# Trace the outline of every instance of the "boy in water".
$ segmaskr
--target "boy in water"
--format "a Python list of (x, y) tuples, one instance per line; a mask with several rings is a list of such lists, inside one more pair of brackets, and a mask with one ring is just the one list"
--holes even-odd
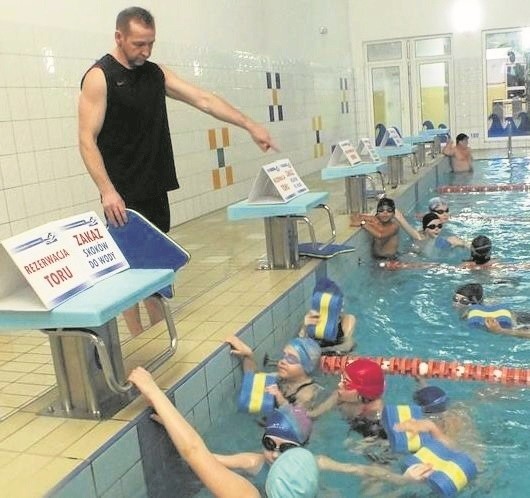
[[(299, 404), (307, 408), (311, 407), (319, 389), (311, 376), (319, 365), (321, 354), (320, 347), (317, 342), (310, 338), (295, 338), (288, 342), (283, 351), (283, 356), (279, 361), (277, 367), (278, 383), (267, 388), (268, 392), (274, 395), (278, 406), (286, 404)], [(231, 336), (226, 341), (232, 348), (231, 354), (241, 357), (243, 361), (243, 371), (256, 371), (256, 364), (252, 349), (236, 336)]]
[(484, 327), (491, 332), (504, 335), (523, 338), (530, 338), (530, 313), (528, 312), (510, 310), (505, 305), (485, 305), (483, 299), (483, 288), (481, 284), (475, 283), (470, 283), (457, 288), (453, 296), (453, 304), (460, 313), (462, 318), (468, 321), (471, 326), (478, 327)]
[(472, 154), (468, 142), (469, 137), (463, 133), (459, 133), (456, 138), (456, 146), (450, 139), (442, 150), (443, 154), (449, 157), (452, 170), (455, 173), (472, 172), (473, 170), (472, 166), (473, 160)]
[(450, 399), (444, 390), (437, 386), (427, 385), (420, 378), (420, 388), (416, 390), (413, 396), (414, 403), (420, 406), (425, 416), (423, 419), (410, 419), (393, 426), (396, 430), (409, 432), (416, 435), (421, 432), (429, 434), (447, 447), (456, 450), (464, 451), (472, 456), (474, 462), (480, 462), (482, 458), (482, 445), (473, 420), (469, 412), (469, 408), (460, 403), (450, 404)]
[(393, 200), (385, 197), (378, 201), (375, 215), (371, 215), (359, 213), (352, 214), (350, 221), (350, 226), (359, 227), (367, 231), (372, 236), (372, 254), (375, 259), (396, 259), (399, 245), (399, 232), (400, 224), (394, 219), (395, 209), (395, 204)]

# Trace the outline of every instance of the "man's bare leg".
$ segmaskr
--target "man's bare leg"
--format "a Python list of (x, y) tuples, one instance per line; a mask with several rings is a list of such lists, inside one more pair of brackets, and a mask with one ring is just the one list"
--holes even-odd
[(150, 297), (143, 301), (149, 317), (150, 323), (150, 327), (161, 321), (165, 318), (162, 310), (162, 306), (159, 299), (160, 298)]
[(123, 312), (123, 316), (127, 325), (127, 327), (132, 336), (136, 336), (142, 333), (144, 329), (142, 325), (140, 316), (139, 305), (137, 304), (132, 307), (128, 309)]

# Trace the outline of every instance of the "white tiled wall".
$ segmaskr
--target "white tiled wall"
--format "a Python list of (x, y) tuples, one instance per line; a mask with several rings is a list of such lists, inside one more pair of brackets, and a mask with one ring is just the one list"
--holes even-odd
[[(178, 102), (167, 103), (181, 190), (171, 193), (172, 220), (175, 225), (246, 197), (259, 166), (280, 157), (289, 157), (302, 175), (325, 165), (331, 145), (340, 139), (372, 135), (362, 51), (363, 42), (386, 39), (451, 33), (453, 40), (454, 82), (454, 126), (471, 134), (473, 148), (495, 147), (499, 144), (483, 142), (484, 124), (482, 58), (482, 30), (519, 27), (530, 22), (519, 15), (528, 10), (524, 0), (479, 2), (478, 28), (471, 32), (457, 32), (453, 20), (463, 0), (411, 0), (381, 4), (354, 0), (315, 1), (311, 0), (215, 0), (161, 2), (155, 0), (138, 2), (152, 11), (157, 21), (157, 40), (152, 60), (165, 64), (188, 81), (218, 93), (268, 128), (282, 152), (263, 155), (245, 132), (230, 126), (230, 146), (224, 150), (226, 162), (234, 167), (234, 184), (214, 191), (210, 172), (217, 167), (216, 152), (209, 149), (207, 130), (224, 124)], [(77, 151), (77, 101), (80, 78), (91, 63), (113, 47), (114, 19), (119, 10), (129, 5), (124, 1), (49, 0), (43, 3), (29, 0), (3, 0), (0, 27), (0, 227), (0, 239), (52, 219), (91, 209), (99, 210), (99, 198)], [(279, 103), (284, 107), (284, 121), (269, 123), (268, 105), (272, 103), (271, 91), (266, 88), (266, 72), (280, 73)], [(315, 133), (311, 127), (314, 115), (322, 118), (321, 140), (324, 144), (324, 157), (314, 158)], [(341, 114), (340, 78), (348, 78), (349, 114)], [(397, 17), (406, 17), (407, 23), (395, 23)]]
[[(186, 80), (219, 94), (256, 120), (267, 126), (281, 150), (279, 154), (262, 154), (244, 131), (229, 125), (230, 145), (225, 151), (226, 163), (233, 166), (235, 184), (214, 191), (210, 172), (218, 166), (216, 152), (209, 149), (207, 129), (221, 128), (223, 124), (179, 102), (167, 101), (178, 174), (182, 189), (171, 193), (172, 221), (175, 225), (243, 198), (247, 195), (259, 166), (275, 159), (289, 157), (301, 175), (314, 171), (325, 163), (332, 142), (352, 136), (355, 122), (347, 0), (334, 0), (331, 8), (326, 2), (265, 0), (202, 0), (198, 2), (138, 2), (151, 10), (157, 21), (157, 40), (152, 60), (166, 65)], [(112, 49), (115, 15), (128, 3), (103, 1), (85, 2), (80, 0), (39, 2), (4, 0), (0, 32), (0, 211), (0, 239), (50, 220), (91, 209), (100, 210), (98, 193), (87, 174), (77, 149), (77, 102), (80, 78), (93, 61)], [(272, 103), (271, 92), (266, 85), (266, 72), (280, 73), (279, 103), (283, 105), (284, 121), (269, 123), (268, 105)], [(314, 158), (315, 133), (312, 128), (312, 116), (322, 116), (321, 140), (324, 144), (324, 157)], [(349, 114), (341, 114), (340, 77), (348, 79)], [(328, 34), (320, 34), (320, 26), (327, 26)]]

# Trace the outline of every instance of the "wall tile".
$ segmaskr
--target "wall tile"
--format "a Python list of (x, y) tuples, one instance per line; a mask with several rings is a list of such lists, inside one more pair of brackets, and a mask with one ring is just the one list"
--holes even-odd
[(100, 495), (105, 492), (139, 461), (140, 457), (140, 453), (137, 428), (135, 426), (117, 440), (102, 454), (95, 459), (92, 464), (97, 493)]
[(60, 484), (57, 489), (50, 491), (49, 498), (70, 498), (74, 497), (93, 498), (97, 498), (91, 466), (87, 466), (72, 478), (63, 484), (62, 487)]

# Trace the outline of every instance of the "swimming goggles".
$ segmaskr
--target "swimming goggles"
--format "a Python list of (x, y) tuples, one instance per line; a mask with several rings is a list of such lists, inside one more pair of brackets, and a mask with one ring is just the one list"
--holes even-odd
[(439, 215), (446, 213), (449, 213), (449, 208), (444, 209), (446, 210), (442, 209), (433, 209), (430, 211)]
[(378, 208), (376, 212), (379, 213), (387, 212), (389, 213), (393, 213), (395, 211), (394, 209), (389, 207), (385, 208), (386, 207), (380, 207), (382, 208)]
[(478, 246), (478, 247), (471, 246), (471, 251), (477, 253), (486, 253), (490, 251), (491, 251), (491, 245), (487, 244), (487, 245)]
[(454, 301), (453, 302), (464, 305), (469, 305), (471, 304), (471, 300), (467, 297), (458, 295), (459, 294), (454, 294), (452, 300)]
[(262, 438), (262, 444), (265, 449), (269, 451), (277, 451), (283, 454), (285, 451), (301, 446), (297, 443), (291, 442), (285, 442), (278, 445), (269, 435), (265, 434)]
[(430, 224), (425, 227), (432, 230), (437, 229), (442, 229), (443, 225), (441, 224)]
[(281, 359), (285, 361), (287, 363), (291, 365), (294, 365), (302, 363), (301, 362), (299, 358), (295, 355), (290, 353), (284, 353), (282, 358)]

